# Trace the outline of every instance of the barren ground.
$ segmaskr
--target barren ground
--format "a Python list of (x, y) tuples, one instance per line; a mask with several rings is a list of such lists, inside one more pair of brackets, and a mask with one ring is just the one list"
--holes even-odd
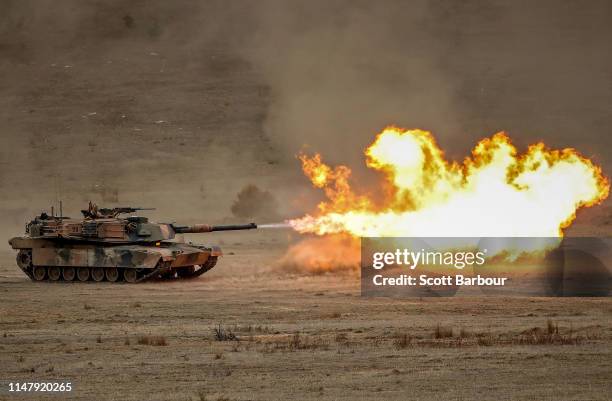
[[(280, 272), (272, 266), (287, 246), (282, 232), (262, 235), (226, 234), (209, 239), (223, 242), (227, 254), (213, 271), (193, 281), (155, 282), (134, 285), (33, 283), (20, 274), (9, 252), (3, 253), (0, 283), (0, 356), (3, 379), (26, 380), (62, 379), (74, 382), (74, 391), (67, 397), (76, 399), (229, 400), (316, 399), (538, 399), (607, 399), (611, 391), (612, 307), (611, 299), (461, 297), (397, 300), (360, 298), (357, 276), (349, 275), (294, 276)], [(216, 341), (214, 330), (219, 325), (237, 335), (238, 341)], [(559, 335), (548, 341), (546, 333), (548, 321), (559, 326)], [(160, 335), (167, 345), (138, 344)], [(452, 327), (452, 338), (443, 332)]]

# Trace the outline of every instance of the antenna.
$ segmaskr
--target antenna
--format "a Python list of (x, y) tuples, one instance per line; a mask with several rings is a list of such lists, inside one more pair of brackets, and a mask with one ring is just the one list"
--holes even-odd
[(59, 176), (58, 172), (56, 169), (54, 177), (55, 181), (56, 200), (59, 200), (59, 219), (63, 218), (62, 201), (61, 202), (62, 196), (62, 183)]

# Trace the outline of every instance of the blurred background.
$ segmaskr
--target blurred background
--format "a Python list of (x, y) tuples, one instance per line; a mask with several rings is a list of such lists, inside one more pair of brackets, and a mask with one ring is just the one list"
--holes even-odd
[[(450, 159), (462, 160), (479, 139), (505, 129), (520, 149), (541, 139), (554, 148), (573, 147), (603, 166), (605, 172), (612, 172), (611, 138), (612, 56), (610, 52), (612, 5), (609, 1), (390, 1), (153, 1), (1, 0), (0, 9), (0, 217), (5, 222), (0, 229), (7, 236), (21, 233), (25, 220), (62, 199), (66, 214), (75, 214), (91, 200), (104, 205), (158, 207), (150, 216), (188, 223), (198, 221), (214, 223), (252, 219), (268, 223), (312, 211), (321, 194), (311, 188), (294, 156), (302, 149), (321, 152), (326, 162), (348, 164), (363, 187), (375, 182), (363, 163), (363, 150), (386, 125), (432, 130)], [(590, 232), (608, 232), (612, 222), (609, 201), (578, 218), (577, 226), (588, 225)]]

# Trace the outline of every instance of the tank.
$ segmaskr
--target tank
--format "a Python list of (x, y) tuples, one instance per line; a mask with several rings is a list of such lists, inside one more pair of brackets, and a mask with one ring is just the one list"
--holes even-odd
[(220, 247), (175, 241), (175, 234), (256, 229), (256, 224), (214, 226), (203, 224), (180, 226), (173, 223), (152, 223), (145, 217), (134, 215), (136, 211), (149, 209), (128, 207), (100, 208), (90, 202), (88, 209), (82, 211), (83, 218), (75, 219), (59, 215), (42, 213), (26, 224), (24, 236), (9, 239), (10, 246), (17, 251), (17, 264), (26, 275), (35, 281), (68, 281), (121, 282), (134, 283), (157, 278), (176, 279), (197, 277), (213, 268), (222, 254)]

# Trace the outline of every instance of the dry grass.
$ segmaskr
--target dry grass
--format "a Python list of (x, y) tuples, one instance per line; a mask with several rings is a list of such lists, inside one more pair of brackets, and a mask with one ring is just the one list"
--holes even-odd
[(393, 341), (393, 345), (398, 349), (404, 349), (409, 347), (412, 346), (413, 338), (407, 334), (405, 333), (397, 333)]
[(213, 329), (214, 337), (215, 341), (239, 341), (239, 339), (230, 328), (227, 329), (222, 326), (219, 322), (218, 326)]
[(220, 395), (216, 398), (208, 398), (208, 395), (202, 390), (197, 394), (199, 401), (229, 401), (231, 400), (227, 397), (222, 395)]
[(549, 319), (545, 330), (541, 328), (537, 327), (524, 331), (518, 337), (514, 339), (515, 344), (522, 345), (576, 345), (582, 342), (586, 339), (585, 337), (576, 335), (571, 328), (567, 333), (562, 334), (560, 333), (558, 324)]
[(453, 337), (453, 331), (452, 327), (448, 327), (442, 326), (438, 323), (434, 331), (433, 336), (436, 339), (450, 338)]
[(601, 339), (601, 334), (592, 330), (588, 330), (582, 334), (577, 333), (572, 327), (566, 328), (560, 327), (558, 322), (548, 319), (545, 327), (536, 327), (517, 333), (510, 333), (495, 335), (490, 333), (484, 334), (481, 333), (478, 338), (478, 345), (484, 346), (501, 345), (578, 345), (588, 341), (593, 341)]
[(468, 330), (462, 327), (461, 329), (460, 327), (459, 336), (461, 338), (468, 338), (473, 337), (473, 334)]
[[(465, 299), (458, 303), (442, 300), (424, 300), (421, 304), (403, 301), (358, 301), (350, 310), (357, 294), (332, 296), (327, 306), (321, 298), (297, 291), (297, 301), (281, 301), (282, 309), (272, 307), (267, 294), (261, 298), (261, 308), (255, 316), (233, 301), (225, 303), (226, 293), (212, 294), (209, 304), (227, 305), (227, 309), (210, 308), (203, 312), (200, 302), (185, 301), (182, 297), (162, 297), (177, 303), (163, 304), (160, 313), (154, 300), (142, 301), (143, 307), (126, 313), (117, 310), (132, 303), (113, 296), (109, 305), (98, 299), (87, 300), (97, 311), (95, 319), (109, 328), (102, 335), (91, 327), (91, 311), (83, 310), (83, 300), (70, 306), (78, 312), (69, 324), (58, 325), (54, 314), (44, 314), (48, 322), (40, 327), (49, 333), (56, 328), (64, 330), (33, 350), (31, 344), (38, 343), (29, 319), (33, 311), (21, 323), (2, 327), (8, 338), (3, 345), (7, 355), (13, 354), (6, 371), (19, 379), (38, 376), (77, 375), (84, 369), (103, 372), (117, 383), (117, 391), (130, 391), (134, 399), (144, 398), (153, 385), (156, 392), (178, 400), (198, 400), (197, 391), (203, 388), (209, 401), (214, 401), (221, 395), (230, 397), (232, 401), (253, 399), (253, 391), (261, 391), (260, 399), (292, 398), (286, 383), (292, 384), (303, 400), (408, 397), (426, 400), (432, 386), (412, 377), (424, 367), (448, 386), (439, 399), (478, 398), (485, 388), (496, 387), (498, 399), (544, 399), (552, 387), (560, 390), (554, 394), (585, 394), (582, 398), (598, 399), (607, 389), (604, 380), (586, 394), (580, 380), (572, 380), (571, 375), (589, 371), (587, 377), (607, 377), (605, 351), (610, 344), (609, 304), (600, 309), (602, 300), (592, 300), (580, 306), (589, 312), (587, 317), (572, 317), (574, 300), (506, 300), (481, 314), (479, 307), (493, 299), (473, 301)], [(128, 382), (122, 377), (152, 369), (151, 363), (160, 360), (168, 362), (159, 365), (159, 377), (146, 385), (134, 380)], [(463, 384), (456, 367), (476, 370), (486, 380), (486, 385)], [(163, 331), (138, 329), (156, 325), (163, 310), (182, 310)], [(169, 346), (138, 345), (140, 335), (164, 335)], [(241, 341), (215, 341), (212, 331), (220, 323)], [(339, 384), (333, 377), (345, 369), (358, 371), (364, 374), (342, 376)], [(86, 341), (75, 341), (69, 336), (75, 327)], [(344, 309), (341, 320), (321, 319)], [(537, 393), (528, 393), (530, 382), (541, 384)], [(184, 376), (185, 367), (191, 367), (202, 374)], [(254, 290), (243, 299), (250, 303), (258, 293)], [(96, 386), (82, 389), (96, 398)], [(143, 294), (159, 295), (145, 284)], [(126, 369), (121, 373), (112, 368), (117, 362)], [(44, 372), (51, 364), (57, 367), (52, 373)], [(514, 377), (517, 383), (508, 384), (507, 377)], [(319, 386), (324, 387), (324, 396), (319, 396)], [(97, 335), (102, 336), (102, 344), (96, 344)], [(45, 355), (46, 361), (41, 362), (38, 353)], [(68, 346), (59, 345), (59, 341), (69, 341)], [(25, 356), (23, 362), (16, 361), (19, 355)], [(105, 290), (96, 292), (109, 298)], [(557, 311), (558, 317), (545, 316)], [(444, 332), (452, 332), (452, 337), (445, 337)], [(16, 316), (8, 315), (13, 321), (18, 322)], [(258, 384), (249, 385), (254, 377)], [(67, 317), (73, 311), (62, 311)], [(535, 316), (525, 316), (533, 310)], [(82, 363), (71, 362), (84, 358)]]
[(168, 344), (166, 338), (162, 336), (142, 336), (138, 338), (137, 343), (141, 345), (162, 346), (167, 346)]
[[(232, 344), (231, 352), (249, 351), (253, 345), (261, 353), (291, 352), (307, 350), (314, 351), (325, 351), (330, 349), (330, 343), (335, 345), (338, 351), (369, 345), (374, 347), (378, 347), (385, 344), (399, 350), (410, 348), (454, 348), (484, 346), (517, 346), (540, 345), (573, 345), (580, 344), (587, 340), (595, 340), (601, 336), (591, 332), (578, 335), (575, 330), (560, 327), (558, 323), (551, 321), (547, 321), (544, 327), (536, 327), (521, 332), (511, 331), (502, 333), (482, 332), (473, 332), (463, 327), (455, 328), (437, 323), (430, 335), (420, 335), (407, 332), (396, 332), (390, 336), (387, 334), (362, 337), (355, 335), (349, 340), (347, 333), (328, 333), (331, 335), (310, 335), (299, 332), (269, 336), (259, 336), (255, 339), (253, 335), (247, 336), (245, 342)], [(227, 341), (231, 339), (237, 339), (231, 330), (224, 329), (220, 324), (215, 330), (215, 336), (220, 341)], [(357, 334), (362, 331), (353, 331)]]
[(335, 342), (338, 343), (344, 343), (348, 342), (348, 337), (346, 333), (338, 333), (335, 337)]
[(246, 324), (244, 325), (234, 324), (229, 330), (235, 333), (271, 333), (275, 331), (269, 326)]
[(495, 337), (490, 333), (485, 333), (487, 334), (480, 333), (478, 336), (477, 334), (476, 343), (479, 346), (487, 346), (500, 345), (499, 340), (500, 339)]
[[(412, 347), (455, 348), (469, 346), (518, 346), (541, 345), (578, 345), (588, 341), (593, 341), (601, 339), (601, 333), (588, 329), (574, 330), (571, 326), (567, 328), (560, 327), (558, 323), (549, 319), (544, 327), (535, 327), (519, 332), (512, 331), (503, 333), (479, 332), (472, 332), (461, 327), (455, 337), (453, 333), (453, 328), (436, 325), (431, 338), (414, 337), (404, 333), (397, 333), (391, 337), (391, 345), (397, 349), (402, 349)], [(382, 339), (375, 337), (373, 344), (377, 346), (381, 343)]]
[(314, 350), (319, 349), (328, 350), (329, 346), (328, 342), (317, 336), (315, 337), (311, 337), (302, 335), (298, 332), (295, 332), (291, 338), (289, 342), (289, 351), (304, 350)]
[[(264, 342), (259, 351), (265, 353), (272, 353), (277, 351), (286, 352), (291, 352), (307, 350), (313, 351), (316, 350), (329, 350), (329, 342), (318, 336), (307, 336), (295, 331), (294, 335), (287, 336), (283, 336), (272, 341)], [(343, 343), (344, 346), (347, 343)]]

